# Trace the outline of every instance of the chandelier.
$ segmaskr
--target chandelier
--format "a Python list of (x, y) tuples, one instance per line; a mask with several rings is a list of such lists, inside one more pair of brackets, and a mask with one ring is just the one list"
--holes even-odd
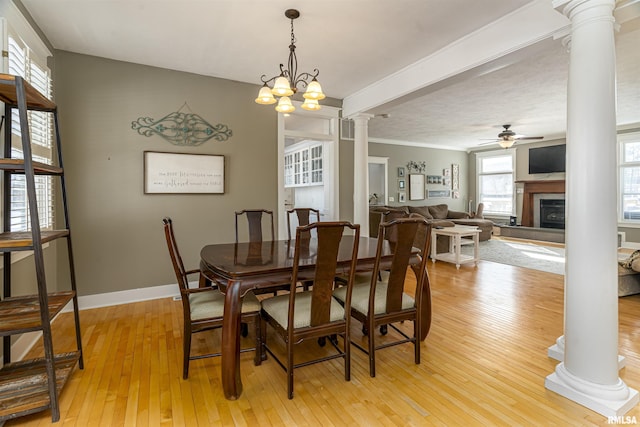
[[(322, 109), (318, 101), (326, 98), (317, 79), (320, 70), (314, 68), (313, 73), (304, 72), (297, 75), (297, 60), (295, 52), (295, 40), (293, 21), (300, 16), (300, 12), (295, 9), (289, 9), (285, 11), (285, 16), (291, 20), (291, 43), (289, 46), (289, 56), (286, 70), (283, 64), (280, 64), (280, 74), (268, 79), (262, 74), (261, 79), (263, 86), (260, 90), (255, 102), (263, 105), (269, 105), (278, 102), (275, 108), (278, 112), (287, 113), (293, 112), (295, 108), (292, 104), (290, 97), (298, 91), (298, 84), (302, 88), (307, 87), (303, 95), (305, 100), (302, 106), (303, 110), (316, 111)], [(268, 85), (273, 82), (273, 87)], [(277, 101), (275, 96), (280, 97)]]

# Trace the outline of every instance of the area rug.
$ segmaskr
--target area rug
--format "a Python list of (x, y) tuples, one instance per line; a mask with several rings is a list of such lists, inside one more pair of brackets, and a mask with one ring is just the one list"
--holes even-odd
[[(479, 258), (483, 260), (522, 267), (539, 270), (562, 275), (564, 274), (565, 262), (564, 248), (547, 246), (526, 242), (518, 242), (509, 240), (491, 239), (479, 243)], [(471, 256), (473, 250), (473, 246), (463, 246), (462, 252)]]

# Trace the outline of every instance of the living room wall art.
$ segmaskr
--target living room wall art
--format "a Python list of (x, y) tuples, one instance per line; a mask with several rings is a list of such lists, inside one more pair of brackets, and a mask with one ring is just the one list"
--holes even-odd
[(409, 200), (423, 200), (425, 197), (425, 175), (421, 174), (409, 174)]
[(428, 197), (429, 199), (438, 198), (450, 198), (451, 196), (451, 190), (428, 190)]
[[(227, 141), (232, 135), (232, 130), (226, 125), (222, 124), (212, 125), (205, 120), (199, 115), (191, 112), (186, 102), (178, 111), (173, 112), (158, 120), (148, 117), (140, 117), (135, 121), (133, 121), (131, 127), (141, 135), (149, 137), (157, 135), (163, 138), (174, 145), (181, 146), (198, 146), (213, 138), (218, 141)], [(186, 107), (190, 111), (186, 114), (180, 110)]]
[(459, 165), (457, 164), (452, 164), (452, 190), (459, 190)]
[(422, 162), (409, 161), (407, 165), (407, 168), (410, 175), (413, 171), (413, 173), (424, 174), (426, 170), (426, 162), (422, 161)]

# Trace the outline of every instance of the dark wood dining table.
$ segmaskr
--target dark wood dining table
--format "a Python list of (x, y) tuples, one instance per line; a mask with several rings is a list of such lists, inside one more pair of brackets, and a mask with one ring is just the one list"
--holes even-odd
[[(280, 240), (274, 241), (216, 244), (204, 246), (201, 251), (200, 270), (207, 279), (217, 284), (225, 295), (225, 303), (222, 334), (221, 362), (223, 391), (226, 398), (232, 400), (238, 399), (242, 392), (242, 385), (240, 367), (240, 327), (241, 299), (248, 291), (267, 292), (290, 282), (293, 264), (294, 241)], [(359, 243), (357, 267), (357, 271), (371, 271), (374, 265), (377, 247), (377, 238), (360, 237)], [(422, 296), (423, 308), (421, 315), (422, 335), (419, 340), (424, 340), (429, 332), (431, 316), (430, 288), (427, 283), (424, 287)], [(304, 273), (313, 274), (315, 259), (316, 239), (310, 239), (301, 260), (300, 272), (304, 280)], [(343, 268), (346, 276), (351, 254), (352, 236), (345, 236), (342, 241), (338, 259), (339, 266)], [(390, 261), (390, 250), (381, 259), (381, 267)], [(419, 260), (417, 248), (415, 259)], [(419, 268), (417, 264), (414, 269)]]

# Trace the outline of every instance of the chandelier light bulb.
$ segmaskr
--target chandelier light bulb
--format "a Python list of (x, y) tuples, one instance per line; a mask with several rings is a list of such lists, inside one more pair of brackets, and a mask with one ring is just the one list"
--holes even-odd
[(281, 97), (275, 109), (279, 112), (284, 113), (290, 113), (294, 111), (295, 109), (289, 97), (288, 96), (285, 96)]
[(321, 109), (321, 107), (317, 99), (305, 99), (305, 100), (301, 107), (302, 108), (308, 111), (317, 111)]
[(315, 79), (308, 84), (307, 89), (303, 96), (305, 99), (318, 100), (323, 100), (326, 96), (322, 91), (321, 86), (318, 81)]
[(260, 90), (258, 96), (255, 100), (256, 103), (263, 105), (268, 105), (276, 103), (277, 101), (274, 97), (272, 93), (270, 88), (265, 84)]
[(293, 95), (293, 91), (291, 87), (287, 78), (283, 76), (279, 76), (275, 81), (273, 89), (271, 90), (273, 95), (278, 96), (285, 96), (287, 97)]

